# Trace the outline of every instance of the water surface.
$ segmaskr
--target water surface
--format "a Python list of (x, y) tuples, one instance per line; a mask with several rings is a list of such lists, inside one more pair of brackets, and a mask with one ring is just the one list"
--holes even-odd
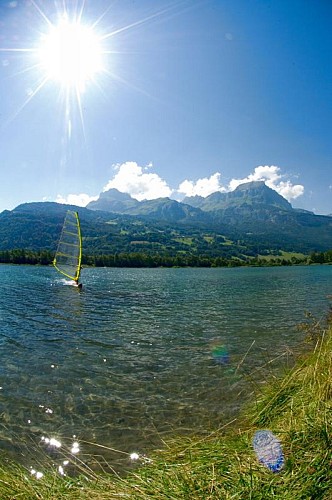
[[(320, 319), (327, 313), (332, 286), (332, 266), (221, 269), (83, 269), (83, 291), (70, 286), (53, 268), (0, 265), (0, 445), (21, 461), (27, 456), (27, 449), (45, 449), (45, 444), (52, 436), (70, 451), (73, 441), (79, 442), (80, 456), (101, 453), (115, 468), (127, 465), (130, 452), (144, 453), (161, 444), (161, 439), (170, 434), (196, 431), (201, 432), (223, 425), (234, 416), (253, 391), (252, 379), (265, 384), (267, 372), (259, 370), (272, 358), (279, 358), (286, 365), (292, 349), (302, 341), (303, 333), (298, 328), (308, 310)], [(96, 445), (119, 450), (114, 452)]]

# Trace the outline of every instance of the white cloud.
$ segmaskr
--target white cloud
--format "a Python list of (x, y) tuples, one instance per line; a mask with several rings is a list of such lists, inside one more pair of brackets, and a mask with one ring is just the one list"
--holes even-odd
[(286, 177), (280, 173), (280, 168), (277, 166), (259, 166), (255, 168), (253, 173), (249, 174), (246, 178), (240, 179), (232, 179), (229, 184), (229, 190), (233, 190), (239, 185), (247, 182), (256, 181), (264, 181), (268, 187), (278, 192), (278, 193), (289, 201), (296, 198), (300, 196), (304, 193), (304, 186), (299, 184), (294, 185), (288, 180), (284, 181), (280, 179)]
[(67, 204), (84, 207), (90, 202), (98, 199), (98, 196), (91, 196), (87, 194), (83, 193), (77, 195), (75, 194), (70, 194), (65, 197), (64, 197), (60, 194), (58, 194), (55, 201), (62, 204)]
[(186, 196), (193, 196), (197, 195), (199, 196), (206, 197), (211, 194), (218, 191), (225, 191), (226, 189), (220, 184), (220, 180), (221, 174), (217, 172), (213, 174), (208, 178), (202, 178), (197, 180), (196, 182), (188, 180), (183, 181), (179, 186), (177, 192)]
[(241, 184), (254, 181), (264, 181), (268, 187), (272, 188), (289, 201), (298, 197), (304, 193), (304, 187), (298, 184), (294, 185), (288, 180), (282, 180), (285, 176), (280, 173), (280, 168), (277, 166), (257, 166), (251, 174), (244, 178), (240, 179), (232, 179), (227, 186), (223, 186), (220, 180), (222, 175), (218, 172), (209, 177), (198, 179), (196, 182), (188, 180), (184, 180), (179, 186), (177, 193), (187, 196), (193, 196), (197, 195), (205, 197), (214, 192), (227, 192), (232, 191)]
[(276, 190), (278, 193), (289, 201), (292, 199), (295, 199), (300, 196), (303, 195), (304, 191), (304, 186), (302, 185), (292, 185), (289, 180), (285, 182), (283, 181), (282, 181), (276, 186)]
[(172, 194), (172, 190), (162, 178), (158, 174), (149, 172), (148, 169), (152, 168), (152, 163), (145, 167), (140, 166), (135, 162), (129, 161), (122, 164), (113, 166), (116, 170), (116, 174), (107, 184), (103, 189), (104, 192), (112, 188), (114, 188), (122, 192), (130, 194), (134, 198), (140, 201), (145, 199), (149, 200), (161, 197), (168, 197)]
[(275, 166), (259, 166), (254, 169), (254, 172), (250, 174), (246, 177), (241, 179), (232, 179), (229, 184), (229, 190), (233, 190), (239, 185), (247, 182), (258, 181), (265, 181), (266, 183), (273, 184), (280, 178), (279, 170), (280, 171), (279, 167)]
[[(157, 174), (150, 171), (153, 167), (152, 163), (144, 167), (139, 166), (136, 162), (129, 161), (124, 163), (113, 166), (115, 173), (114, 177), (110, 179), (103, 189), (104, 192), (112, 188), (128, 194), (140, 201), (154, 199), (161, 197), (177, 196), (178, 199), (183, 199), (184, 196), (199, 196), (206, 197), (215, 192), (227, 192), (232, 191), (241, 184), (254, 181), (264, 181), (268, 187), (272, 188), (289, 201), (297, 198), (304, 193), (304, 186), (299, 184), (292, 184), (285, 174), (281, 174), (281, 169), (277, 166), (258, 166), (247, 177), (240, 179), (233, 178), (226, 186), (221, 183), (221, 175), (218, 171), (209, 177), (201, 178), (196, 181), (189, 180), (187, 179), (181, 182), (177, 189), (171, 189), (166, 182)], [(61, 203), (79, 206), (85, 206), (91, 201), (98, 199), (98, 196), (91, 196), (82, 192), (81, 194), (70, 194), (64, 197), (61, 194), (57, 195), (56, 202)]]

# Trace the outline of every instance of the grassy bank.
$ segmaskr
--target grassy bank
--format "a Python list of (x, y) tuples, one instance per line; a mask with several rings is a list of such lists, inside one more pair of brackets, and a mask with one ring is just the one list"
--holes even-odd
[[(285, 500), (316, 499), (332, 499), (332, 326), (330, 321), (330, 327), (315, 331), (312, 350), (300, 359), (295, 367), (281, 379), (274, 379), (267, 384), (263, 392), (256, 395), (256, 400), (237, 424), (235, 430), (227, 427), (217, 430), (205, 439), (181, 438), (166, 443), (163, 450), (155, 453), (152, 460), (124, 478), (112, 475), (95, 475), (82, 465), (82, 476), (78, 478), (61, 477), (53, 471), (47, 472), (39, 479), (15, 464), (3, 462), (0, 471), (0, 499), (57, 499), (88, 499), (92, 500), (113, 499), (187, 500), (238, 499), (244, 500), (277, 498)], [(282, 444), (285, 460), (284, 468), (275, 474), (259, 463), (252, 447), (252, 439), (256, 429), (269, 429), (276, 435)]]

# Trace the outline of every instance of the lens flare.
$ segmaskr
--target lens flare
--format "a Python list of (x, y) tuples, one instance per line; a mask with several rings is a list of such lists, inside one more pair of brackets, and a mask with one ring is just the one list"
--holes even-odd
[(253, 447), (259, 462), (273, 472), (279, 472), (283, 468), (284, 464), (284, 457), (281, 445), (279, 441), (276, 437), (271, 431), (267, 430), (260, 430), (255, 432), (253, 439)]
[(221, 343), (215, 343), (212, 345), (212, 349), (211, 351), (212, 357), (217, 364), (226, 365), (229, 363), (229, 359), (230, 359), (228, 351), (225, 345)]

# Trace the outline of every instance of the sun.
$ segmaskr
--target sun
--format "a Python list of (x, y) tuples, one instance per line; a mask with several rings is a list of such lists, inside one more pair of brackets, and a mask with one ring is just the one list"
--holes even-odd
[(53, 80), (57, 82), (62, 86), (68, 88), (73, 88), (79, 92), (84, 91), (86, 84), (93, 79), (98, 73), (103, 71), (102, 56), (102, 48), (98, 37), (91, 27), (85, 26), (78, 22), (70, 22), (65, 19), (57, 25), (51, 25), (49, 32), (42, 37), (38, 55), (40, 61), (39, 65), (47, 80)]
[[(106, 2), (106, 9), (97, 17), (92, 19), (85, 8), (89, 0), (56, 0), (49, 2), (42, 0), (30, 0), (22, 3), (22, 11), (32, 22), (24, 23), (28, 28), (28, 37), (25, 41), (23, 36), (8, 37), (8, 46), (2, 46), (5, 35), (0, 37), (0, 53), (7, 53), (13, 62), (17, 56), (18, 65), (14, 75), (27, 83), (24, 91), (26, 98), (7, 122), (13, 121), (32, 100), (43, 91), (51, 98), (56, 94), (56, 103), (60, 113), (63, 113), (65, 126), (64, 132), (69, 141), (72, 136), (72, 130), (80, 125), (85, 136), (83, 95), (89, 86), (89, 91), (96, 87), (101, 95), (107, 98), (109, 93), (105, 91), (105, 85), (111, 82), (113, 86), (120, 84), (132, 87), (144, 93), (141, 89), (137, 89), (131, 81), (125, 79), (118, 74), (116, 69), (122, 53), (126, 53), (121, 46), (121, 40), (115, 40), (121, 33), (137, 28), (170, 12), (171, 6), (123, 26), (115, 27), (117, 23), (112, 20), (112, 30), (108, 29), (104, 22), (113, 2)], [(19, 2), (7, 2), (11, 9), (19, 9)], [(3, 66), (11, 67), (8, 60), (3, 60)], [(92, 91), (88, 99), (94, 96)], [(17, 13), (17, 20), (22, 15)], [(91, 0), (91, 5), (95, 3)]]

